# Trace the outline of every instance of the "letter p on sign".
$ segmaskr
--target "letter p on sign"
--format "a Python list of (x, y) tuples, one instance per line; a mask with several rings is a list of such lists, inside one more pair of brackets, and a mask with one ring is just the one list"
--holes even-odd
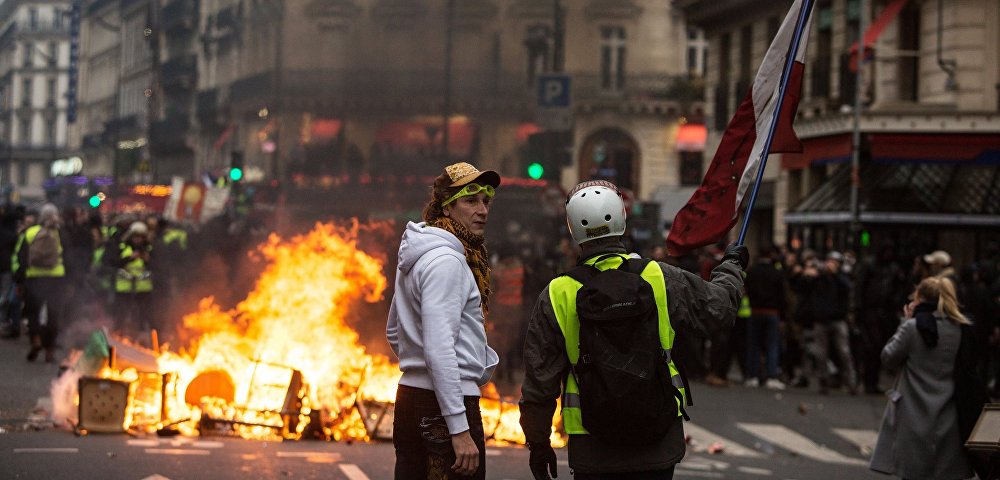
[(570, 76), (562, 74), (547, 74), (538, 76), (538, 106), (542, 108), (565, 108), (570, 106)]

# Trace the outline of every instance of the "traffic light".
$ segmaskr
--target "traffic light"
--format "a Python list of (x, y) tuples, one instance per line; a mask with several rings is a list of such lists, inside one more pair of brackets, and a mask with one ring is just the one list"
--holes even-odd
[(229, 173), (229, 179), (234, 182), (242, 180), (244, 173), (244, 164), (243, 153), (239, 151), (233, 151), (231, 153)]
[(560, 178), (562, 166), (569, 163), (568, 154), (571, 138), (567, 132), (539, 132), (528, 137), (526, 154), (523, 159), (522, 175), (535, 180), (543, 179), (558, 182)]
[(534, 162), (527, 166), (527, 173), (528, 177), (534, 180), (537, 180), (542, 178), (545, 172), (545, 169), (540, 163)]
[(861, 247), (867, 248), (871, 246), (871, 236), (869, 230), (862, 230), (860, 234), (860, 243)]
[(88, 205), (92, 208), (99, 208), (105, 199), (106, 197), (103, 192), (99, 192), (89, 197), (88, 201)]

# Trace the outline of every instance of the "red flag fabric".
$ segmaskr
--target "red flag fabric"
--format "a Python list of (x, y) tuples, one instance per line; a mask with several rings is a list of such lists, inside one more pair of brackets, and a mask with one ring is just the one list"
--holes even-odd
[[(784, 65), (794, 39), (796, 23), (802, 9), (802, 0), (795, 0), (765, 55), (750, 91), (740, 105), (724, 132), (723, 137), (701, 185), (675, 217), (667, 241), (668, 252), (674, 256), (680, 256), (696, 248), (717, 242), (735, 225), (745, 193), (755, 182), (766, 140), (775, 112)], [(791, 127), (800, 97), (809, 24), (804, 28), (784, 99), (778, 123), (772, 139), (770, 152), (801, 152), (803, 147)]]
[[(864, 37), (864, 62), (870, 61), (874, 56), (874, 49), (871, 47), (881, 34), (884, 29), (892, 22), (906, 4), (908, 0), (893, 0), (892, 4), (887, 5), (879, 16), (869, 27), (865, 32)], [(850, 48), (849, 52), (850, 54), (849, 67), (852, 72), (856, 72), (858, 67), (858, 44), (855, 42)]]

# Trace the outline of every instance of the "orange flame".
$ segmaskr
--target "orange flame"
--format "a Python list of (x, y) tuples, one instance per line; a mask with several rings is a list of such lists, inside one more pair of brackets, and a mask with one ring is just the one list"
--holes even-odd
[[(400, 373), (398, 366), (385, 356), (368, 353), (355, 330), (348, 325), (348, 315), (359, 302), (376, 302), (383, 298), (387, 282), (382, 273), (383, 262), (358, 248), (358, 234), (361, 227), (356, 221), (348, 226), (318, 224), (309, 232), (286, 241), (273, 234), (255, 253), (266, 265), (251, 293), (232, 310), (224, 310), (211, 298), (202, 299), (196, 312), (183, 317), (184, 333), (191, 340), (188, 348), (178, 353), (163, 351), (158, 358), (160, 372), (171, 372), (171, 377), (146, 382), (146, 388), (135, 388), (131, 424), (159, 426), (170, 422), (163, 418), (158, 424), (149, 421), (165, 409), (169, 418), (180, 419), (206, 417), (231, 421), (235, 433), (248, 438), (301, 435), (310, 413), (320, 411), (323, 430), (328, 437), (368, 440), (370, 435), (355, 405), (361, 399), (383, 402), (393, 402)], [(516, 402), (501, 400), (492, 384), (485, 387), (481, 407), (487, 436), (497, 442), (524, 443)], [(295, 370), (304, 382), (296, 391), (301, 399), (300, 418), (288, 422), (287, 399)], [(180, 423), (182, 434), (197, 434), (191, 421)], [(136, 378), (134, 373), (105, 372), (105, 376)], [(553, 441), (558, 446), (565, 442), (553, 429)], [(195, 385), (197, 377), (213, 379)], [(385, 322), (382, 317), (362, 321)]]

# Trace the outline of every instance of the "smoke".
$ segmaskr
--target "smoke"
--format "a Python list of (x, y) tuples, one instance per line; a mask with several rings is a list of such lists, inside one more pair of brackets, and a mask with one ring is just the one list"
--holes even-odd
[(52, 400), (52, 406), (51, 419), (56, 426), (68, 428), (78, 423), (78, 383), (83, 374), (77, 371), (73, 367), (65, 371), (57, 378), (52, 381), (50, 389), (50, 396)]

